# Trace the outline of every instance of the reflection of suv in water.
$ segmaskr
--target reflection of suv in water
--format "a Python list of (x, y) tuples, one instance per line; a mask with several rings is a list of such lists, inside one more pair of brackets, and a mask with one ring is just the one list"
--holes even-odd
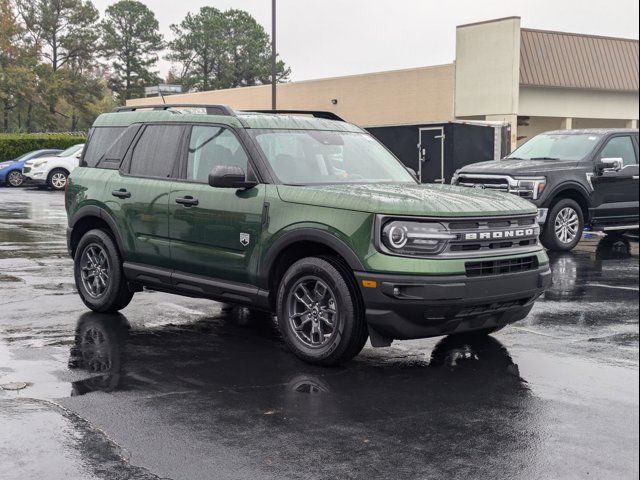
[(525, 317), (550, 280), (549, 261), (538, 241), (535, 206), (519, 198), (491, 191), (473, 192), (453, 186), (420, 185), (395, 157), (364, 130), (321, 112), (303, 115), (234, 112), (225, 106), (128, 108), (98, 117), (91, 131), (81, 164), (70, 176), (66, 204), (69, 222), (68, 245), (75, 262), (76, 285), (85, 305), (96, 311), (122, 310), (142, 287), (241, 305), (277, 314), (279, 327), (288, 346), (304, 360), (322, 364), (338, 363), (357, 355), (369, 336), (374, 346), (388, 346), (392, 339), (409, 339), (475, 331), (487, 333)]
[(540, 222), (544, 224), (541, 236), (542, 243), (551, 250), (571, 250), (579, 242), (584, 225), (588, 225), (597, 230), (622, 232), (639, 228), (639, 201), (638, 130), (624, 129), (598, 129), (594, 130), (569, 130), (549, 132), (534, 137), (502, 160), (471, 164), (457, 171), (451, 182), (456, 185), (509, 192), (531, 201), (539, 208)]

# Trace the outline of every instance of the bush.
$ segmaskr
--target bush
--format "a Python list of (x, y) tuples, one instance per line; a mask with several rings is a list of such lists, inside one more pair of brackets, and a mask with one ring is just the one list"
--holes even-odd
[(35, 134), (0, 134), (0, 161), (11, 160), (34, 150), (45, 149), (65, 149), (73, 145), (84, 142), (86, 138), (85, 134), (81, 133), (53, 133), (49, 134), (43, 133)]

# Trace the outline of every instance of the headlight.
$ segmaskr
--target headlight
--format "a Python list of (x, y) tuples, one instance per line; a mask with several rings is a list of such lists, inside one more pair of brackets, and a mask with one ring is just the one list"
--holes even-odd
[(410, 256), (436, 255), (443, 251), (449, 240), (457, 239), (457, 235), (449, 233), (445, 227), (439, 223), (398, 220), (392, 220), (383, 224), (381, 231), (381, 242), (383, 247), (391, 253)]
[(36, 168), (41, 166), (47, 163), (47, 160), (38, 160), (33, 163), (33, 167)]
[(521, 197), (530, 199), (535, 200), (539, 198), (544, 190), (546, 186), (546, 177), (536, 177), (534, 178), (514, 178), (517, 182), (518, 192)]

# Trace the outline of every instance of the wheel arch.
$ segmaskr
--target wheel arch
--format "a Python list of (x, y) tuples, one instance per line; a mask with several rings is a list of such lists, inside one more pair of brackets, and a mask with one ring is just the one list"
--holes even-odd
[(72, 258), (75, 254), (75, 250), (83, 235), (91, 229), (98, 228), (106, 231), (115, 241), (121, 255), (124, 254), (123, 242), (118, 232), (117, 225), (114, 219), (103, 209), (97, 206), (89, 205), (80, 208), (73, 216), (69, 225), (71, 230), (68, 239), (68, 247)]
[(260, 269), (259, 280), (261, 287), (268, 290), (271, 304), (273, 307), (279, 283), (287, 269), (299, 259), (311, 256), (332, 256), (352, 271), (363, 271), (364, 267), (361, 261), (348, 245), (333, 235), (325, 231), (312, 228), (301, 228), (285, 233), (273, 243), (265, 255)]
[(585, 223), (590, 222), (590, 207), (589, 194), (581, 184), (572, 182), (561, 185), (554, 190), (546, 203), (547, 207), (550, 209), (562, 199), (572, 199), (579, 205), (582, 211)]

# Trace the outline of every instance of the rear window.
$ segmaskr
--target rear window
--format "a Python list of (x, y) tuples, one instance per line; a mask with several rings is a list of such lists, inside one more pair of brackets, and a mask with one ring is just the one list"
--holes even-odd
[(130, 174), (138, 176), (146, 177), (169, 178), (173, 175), (178, 162), (180, 141), (185, 127), (174, 125), (148, 125), (142, 133), (132, 152), (131, 157)]
[(126, 127), (95, 127), (92, 132), (84, 153), (84, 165), (88, 167), (96, 167), (102, 157), (109, 148), (118, 138), (121, 134), (125, 131)]

